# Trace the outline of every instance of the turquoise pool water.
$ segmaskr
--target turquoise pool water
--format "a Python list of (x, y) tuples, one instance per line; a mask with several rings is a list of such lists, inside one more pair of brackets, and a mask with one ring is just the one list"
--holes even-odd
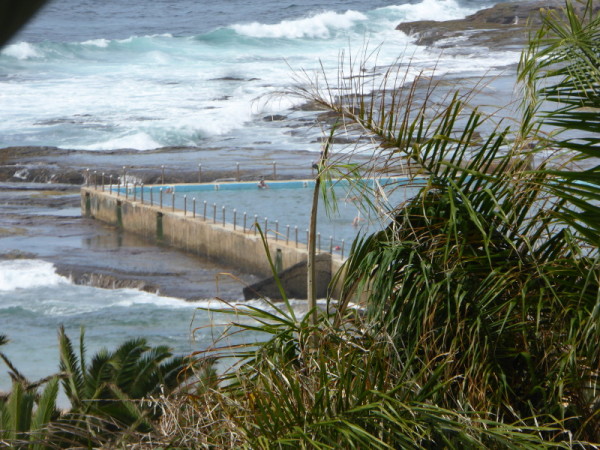
[[(156, 205), (162, 204), (165, 209), (179, 209), (198, 219), (219, 223), (235, 223), (236, 227), (254, 230), (253, 224), (257, 222), (268, 234), (269, 238), (293, 242), (306, 243), (314, 186), (314, 180), (296, 180), (292, 181), (266, 181), (267, 188), (260, 188), (256, 182), (240, 182), (153, 186), (143, 188), (144, 202)], [(319, 195), (318, 234), (318, 246), (321, 250), (347, 254), (350, 244), (358, 234), (372, 233), (386, 225), (385, 214), (398, 204), (416, 193), (414, 182), (409, 186), (406, 178), (386, 178), (376, 180), (368, 179), (352, 185), (346, 180), (339, 180), (327, 185), (325, 190), (328, 201), (324, 200), (323, 195)], [(129, 187), (128, 194), (140, 199), (142, 195), (142, 187)], [(359, 205), (369, 200), (375, 208), (364, 208)]]

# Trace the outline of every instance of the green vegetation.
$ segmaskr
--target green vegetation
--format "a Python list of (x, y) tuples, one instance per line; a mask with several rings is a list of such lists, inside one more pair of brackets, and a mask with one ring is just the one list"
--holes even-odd
[[(343, 271), (342, 298), (327, 311), (314, 310), (298, 318), (288, 301), (267, 311), (254, 308), (221, 311), (237, 316), (228, 332), (211, 349), (193, 356), (206, 362), (201, 371), (179, 359), (165, 362), (170, 355), (165, 348), (150, 349), (142, 340), (127, 342), (112, 352), (101, 352), (87, 365), (82, 340), (79, 358), (61, 329), (61, 379), (73, 410), (60, 416), (55, 412), (57, 377), (50, 380), (39, 396), (37, 383), (26, 383), (7, 360), (16, 385), (6, 399), (0, 400), (1, 436), (7, 442), (51, 447), (126, 445), (163, 448), (507, 448), (592, 447), (600, 445), (600, 167), (600, 19), (588, 1), (588, 9), (580, 18), (567, 2), (564, 19), (549, 12), (522, 57), (518, 75), (523, 89), (522, 120), (517, 128), (504, 127), (469, 105), (470, 95), (439, 95), (435, 79), (422, 77), (402, 88), (405, 68), (393, 67), (379, 86), (350, 60), (350, 70), (341, 67), (338, 83), (348, 83), (335, 92), (326, 81), (315, 80), (299, 93), (338, 114), (339, 121), (327, 143), (335, 142), (334, 132), (354, 129), (374, 143), (369, 166), (338, 166), (325, 151), (319, 164), (319, 177), (394, 174), (408, 174), (419, 193), (402, 204), (383, 210), (383, 204), (364, 204), (383, 212), (388, 225), (383, 231), (356, 239)], [(244, 330), (262, 332), (265, 341), (231, 347), (225, 339)], [(182, 374), (197, 378), (195, 385), (174, 391)], [(216, 378), (212, 363), (221, 359), (233, 367)], [(365, 304), (363, 311), (350, 306), (357, 298)], [(152, 398), (152, 408), (142, 400)]]
[[(97, 447), (121, 441), (131, 434), (150, 431), (153, 427), (152, 422), (159, 418), (161, 410), (156, 408), (152, 398), (171, 394), (193, 375), (193, 366), (188, 358), (173, 357), (169, 349), (163, 346), (150, 347), (143, 338), (125, 341), (115, 351), (101, 350), (87, 363), (85, 355), (84, 332), (80, 337), (79, 357), (75, 353), (71, 341), (61, 327), (59, 331), (60, 373), (34, 383), (28, 381), (4, 354), (0, 355), (9, 368), (13, 384), (12, 391), (0, 400), (0, 442), (10, 443), (11, 447), (36, 449), (49, 448), (69, 448), (74, 446)], [(70, 410), (61, 413), (55, 405), (60, 381), (70, 403)], [(0, 345), (8, 342), (7, 336), (0, 336)], [(44, 392), (38, 393), (38, 387), (45, 384)]]
[[(179, 445), (246, 446), (250, 448), (501, 448), (592, 447), (600, 443), (600, 288), (598, 254), (600, 215), (600, 182), (598, 160), (598, 71), (600, 19), (589, 12), (579, 18), (568, 4), (564, 20), (550, 14), (524, 54), (518, 73), (524, 89), (523, 118), (514, 131), (469, 106), (470, 95), (440, 95), (435, 79), (421, 77), (402, 90), (404, 68), (391, 68), (381, 85), (377, 85), (357, 67), (342, 68), (334, 90), (325, 79), (316, 79), (299, 93), (339, 115), (337, 130), (356, 130), (373, 141), (371, 164), (360, 167), (342, 167), (323, 153), (318, 176), (322, 178), (342, 170), (350, 180), (359, 172), (375, 176), (408, 173), (420, 193), (385, 212), (389, 226), (382, 232), (358, 238), (344, 267), (343, 296), (334, 313), (297, 318), (288, 303), (271, 313), (253, 309), (235, 312), (252, 318), (258, 325), (237, 324), (235, 329), (261, 330), (267, 337), (262, 344), (215, 350), (218, 357), (238, 357), (238, 364), (222, 377), (222, 385), (185, 411), (189, 423), (203, 424), (169, 436)], [(358, 297), (367, 305), (364, 313), (348, 307)], [(210, 408), (211, 416), (192, 421), (202, 415), (203, 407)]]
[(112, 419), (123, 425), (139, 427), (146, 429), (152, 428), (147, 420), (155, 416), (151, 407), (135, 401), (157, 395), (161, 392), (169, 393), (179, 386), (190, 374), (191, 368), (184, 357), (173, 357), (168, 347), (162, 346), (150, 347), (144, 339), (133, 339), (125, 342), (112, 352), (105, 349), (97, 353), (88, 365), (85, 361), (84, 335), (82, 331), (80, 342), (80, 358), (76, 356), (71, 342), (61, 327), (59, 331), (60, 363), (60, 370), (64, 374), (63, 387), (71, 405), (71, 413)]

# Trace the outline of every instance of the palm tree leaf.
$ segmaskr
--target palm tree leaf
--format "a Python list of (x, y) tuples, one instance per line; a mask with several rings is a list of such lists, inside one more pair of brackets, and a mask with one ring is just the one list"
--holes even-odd
[(58, 332), (60, 364), (60, 371), (67, 375), (62, 381), (62, 385), (69, 400), (73, 408), (80, 408), (85, 397), (84, 390), (85, 383), (84, 379), (85, 375), (81, 370), (80, 364), (74, 352), (71, 341), (66, 334), (63, 326), (61, 326)]
[(57, 394), (58, 396), (59, 381), (57, 376), (49, 381), (37, 403), (37, 407), (31, 425), (31, 429), (33, 432), (30, 438), (33, 450), (41, 450), (48, 447), (43, 443), (44, 437), (44, 433), (43, 428), (48, 425), (53, 418), (57, 415), (56, 404)]

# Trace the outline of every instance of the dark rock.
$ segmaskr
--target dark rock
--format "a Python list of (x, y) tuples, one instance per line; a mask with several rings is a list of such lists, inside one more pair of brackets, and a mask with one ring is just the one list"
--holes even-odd
[(85, 272), (72, 268), (57, 267), (57, 273), (70, 279), (74, 284), (90, 286), (106, 289), (125, 289), (125, 288), (141, 290), (146, 292), (157, 293), (159, 290), (158, 286), (139, 279), (131, 279), (119, 277), (110, 274), (98, 272)]
[[(439, 22), (435, 21), (421, 21), (402, 23), (398, 25), (396, 29), (416, 38), (417, 45), (438, 45), (443, 48), (444, 44), (440, 45), (440, 41), (461, 36), (480, 45), (485, 45), (491, 48), (500, 48), (508, 46), (522, 45), (527, 42), (529, 31), (541, 26), (541, 10), (562, 10), (565, 1), (559, 0), (534, 0), (536, 1), (500, 3), (490, 8), (482, 10), (463, 19)], [(581, 10), (583, 6), (575, 3), (576, 10)], [(595, 6), (593, 11), (598, 11), (600, 6)]]
[(297, 111), (324, 111), (322, 110), (329, 111), (327, 110), (329, 109), (315, 101), (307, 101), (307, 102), (297, 105), (292, 108), (292, 110)]
[(287, 119), (287, 116), (276, 114), (274, 115), (270, 115), (263, 117), (263, 120), (266, 121), (270, 122), (275, 121), (282, 121)]
[[(301, 299), (307, 299), (307, 262), (301, 262), (279, 273), (279, 278), (286, 294), (288, 298)], [(265, 279), (244, 288), (243, 291), (245, 299), (247, 300), (265, 297), (275, 301), (282, 300), (282, 296), (280, 292), (274, 277), (270, 277)], [(316, 278), (315, 282), (316, 286), (316, 294), (319, 299), (327, 296), (327, 292), (332, 275), (331, 270), (331, 255), (327, 254), (321, 254), (316, 256), (315, 265)]]
[(12, 250), (8, 252), (3, 254), (0, 254), (0, 259), (8, 260), (25, 259), (35, 259), (37, 255), (34, 254), (29, 252), (25, 252), (18, 250)]
[(66, 170), (64, 171), (58, 172), (52, 175), (49, 181), (53, 183), (71, 184), (76, 185), (80, 185), (84, 184), (85, 180), (84, 174), (78, 171), (70, 170)]

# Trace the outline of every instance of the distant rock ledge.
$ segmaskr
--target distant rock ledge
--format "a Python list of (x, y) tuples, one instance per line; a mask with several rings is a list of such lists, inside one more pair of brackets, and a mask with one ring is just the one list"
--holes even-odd
[[(456, 37), (467, 41), (468, 45), (481, 45), (495, 49), (521, 47), (527, 42), (529, 31), (538, 28), (541, 24), (540, 9), (548, 9), (561, 11), (565, 4), (564, 0), (536, 0), (532, 1), (499, 3), (490, 8), (482, 10), (463, 19), (446, 21), (424, 21), (408, 22), (399, 24), (396, 29), (416, 38), (416, 44), (442, 48), (456, 46)], [(574, 3), (575, 8), (580, 10), (584, 7), (579, 3)], [(600, 7), (595, 5), (594, 12), (598, 11)]]

